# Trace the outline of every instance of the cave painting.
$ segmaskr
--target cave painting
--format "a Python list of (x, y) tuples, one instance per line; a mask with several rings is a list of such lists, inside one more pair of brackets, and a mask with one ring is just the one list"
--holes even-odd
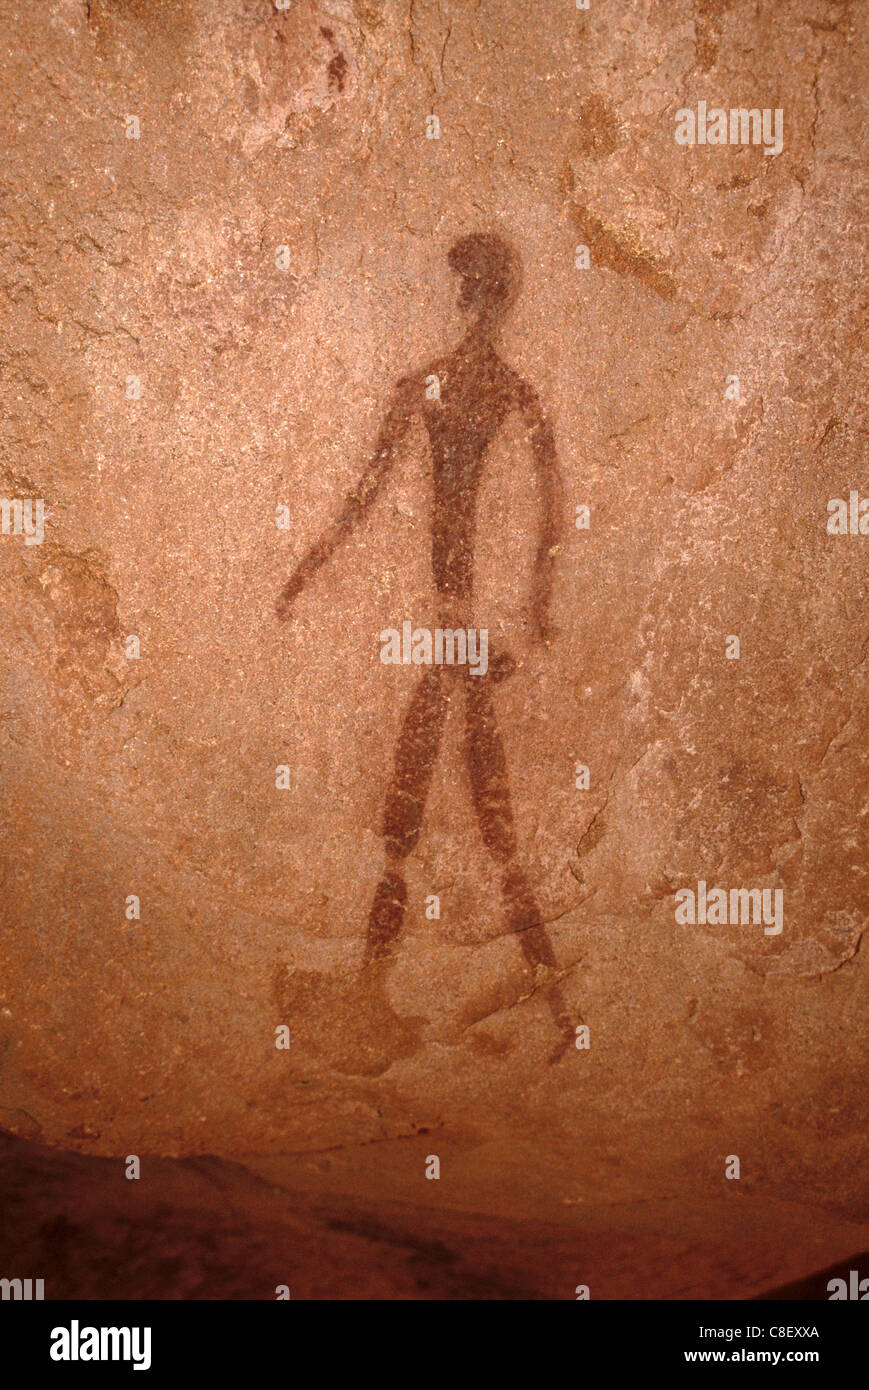
[[(546, 638), (554, 559), (561, 522), (561, 491), (553, 433), (534, 389), (500, 358), (493, 342), (519, 291), (520, 263), (517, 254), (500, 236), (478, 233), (457, 240), (447, 258), (460, 280), (459, 305), (472, 321), (458, 348), (398, 383), (370, 462), (336, 520), (301, 560), (278, 599), (277, 616), (288, 620), (302, 591), (371, 508), (385, 484), (414, 418), (421, 417), (429, 436), (433, 482), (432, 569), (444, 629), (468, 629), (471, 619), (477, 501), (488, 447), (509, 415), (517, 414), (526, 430), (542, 493), (542, 515), (531, 583), (531, 626), (535, 640)], [(464, 760), (473, 807), (484, 845), (498, 866), (506, 924), (517, 936), (536, 988), (542, 988), (560, 1038), (550, 1060), (559, 1058), (576, 1034), (556, 979), (556, 961), (535, 897), (519, 860), (504, 744), (499, 731), (493, 688), (516, 668), (512, 657), (503, 653), (491, 656), (486, 675), (462, 665), (440, 665), (425, 669), (411, 698), (397, 742), (382, 822), (386, 862), (371, 905), (363, 964), (357, 980), (340, 984), (315, 972), (285, 971), (277, 993), (284, 1008), (331, 1013), (339, 1035), (337, 1069), (372, 1074), (419, 1048), (420, 1019), (399, 1018), (385, 1001), (384, 972), (397, 948), (408, 899), (403, 866), (417, 842), (452, 695), (464, 697)]]

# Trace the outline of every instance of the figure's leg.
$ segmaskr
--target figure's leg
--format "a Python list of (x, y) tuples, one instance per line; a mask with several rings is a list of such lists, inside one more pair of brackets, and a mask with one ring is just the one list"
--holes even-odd
[[(496, 719), (490, 684), (486, 678), (469, 675), (465, 678), (466, 702), (466, 754), (475, 811), (486, 847), (502, 868), (502, 888), (508, 924), (517, 935), (526, 959), (534, 973), (539, 965), (554, 971), (556, 962), (552, 946), (541, 919), (540, 910), (526, 877), (519, 864), (505, 752)], [(553, 983), (546, 990), (546, 998), (564, 1040), (556, 1055), (560, 1054), (575, 1034), (559, 987)]]
[(419, 838), (424, 810), (445, 722), (448, 703), (448, 690), (442, 667), (425, 672), (412, 698), (396, 747), (392, 779), (387, 793), (382, 826), (386, 852), (386, 867), (375, 892), (370, 914), (364, 964), (385, 959), (400, 931), (406, 905), (407, 891), (402, 871), (403, 864)]

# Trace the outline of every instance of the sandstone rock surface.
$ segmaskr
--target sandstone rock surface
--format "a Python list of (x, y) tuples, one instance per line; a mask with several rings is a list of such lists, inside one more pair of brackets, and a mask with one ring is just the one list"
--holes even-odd
[[(858, 97), (865, 77), (865, 12), (847, 0), (674, 0), (674, 4), (511, 0), (300, 0), (284, 11), (269, 0), (3, 0), (4, 148), (2, 497), (45, 500), (44, 541), (0, 535), (3, 883), (0, 988), (0, 1124), (26, 1139), (120, 1162), (126, 1153), (242, 1159), (277, 1182), (306, 1167), (306, 1202), (321, 1182), (376, 1213), (394, 1199), (481, 1222), (541, 1221), (561, 1239), (608, 1230), (686, 1224), (706, 1253), (673, 1298), (721, 1293), (713, 1248), (723, 1209), (741, 1212), (764, 1259), (727, 1284), (727, 1296), (749, 1296), (864, 1245), (867, 860), (867, 535), (829, 532), (830, 500), (869, 496), (860, 408)], [(400, 780), (395, 751), (425, 671), (381, 662), (380, 632), (457, 613), (512, 664), (434, 682)], [(449, 435), (438, 465), (436, 409), (483, 435), (509, 396), (480, 460), (472, 600), (431, 568), (437, 470), (474, 466), (467, 433)], [(461, 347), (481, 305), (462, 306), (451, 247), (482, 234), (511, 249), (518, 277), (478, 356)], [(677, 111), (698, 105), (783, 111), (784, 145), (676, 143)], [(678, 923), (676, 894), (699, 886), (782, 892), (783, 926)], [(353, 505), (367, 465), (395, 442), (393, 467), (342, 542), (278, 618), (275, 602), (314, 544)], [(392, 860), (383, 832), (390, 787), (422, 832)], [(539, 559), (549, 439), (560, 482), (559, 522)], [(654, 1258), (643, 1276), (601, 1272), (609, 1298), (653, 1287)], [(377, 888), (386, 951), (363, 970)], [(446, 506), (448, 552), (469, 485), (463, 474)], [(533, 607), (542, 564), (552, 583), (542, 634)], [(436, 364), (446, 363), (441, 403), (424, 395)], [(589, 1048), (563, 1047), (565, 1027), (588, 1027)], [(489, 352), (514, 376), (498, 397)]]

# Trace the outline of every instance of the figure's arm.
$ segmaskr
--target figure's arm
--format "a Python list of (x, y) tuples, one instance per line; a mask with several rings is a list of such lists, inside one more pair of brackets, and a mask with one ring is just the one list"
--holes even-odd
[(276, 609), (279, 618), (288, 619), (295, 599), (316, 573), (347, 538), (355, 526), (369, 511), (393, 465), (397, 449), (408, 429), (413, 415), (413, 394), (411, 382), (405, 381), (400, 384), (383, 424), (371, 458), (363, 472), (355, 489), (347, 495), (340, 514), (301, 560), (279, 596)]
[(540, 533), (533, 574), (531, 602), (531, 616), (535, 635), (542, 640), (549, 636), (549, 614), (555, 558), (563, 525), (563, 494), (553, 432), (535, 391), (523, 381), (520, 390), (520, 412), (529, 435), (535, 466), (542, 486), (542, 511)]

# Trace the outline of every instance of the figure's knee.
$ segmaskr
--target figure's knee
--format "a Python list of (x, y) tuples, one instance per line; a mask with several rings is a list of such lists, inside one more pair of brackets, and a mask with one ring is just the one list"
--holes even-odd
[(407, 899), (407, 888), (402, 876), (396, 870), (387, 868), (376, 888), (369, 917), (366, 951), (367, 959), (380, 959), (388, 953), (392, 944), (400, 933)]
[(553, 967), (556, 963), (552, 946), (544, 926), (539, 906), (521, 869), (516, 864), (509, 864), (504, 872), (502, 885), (510, 928), (516, 933), (524, 954), (532, 968), (538, 965)]
[(512, 824), (512, 816), (500, 812), (498, 808), (478, 804), (477, 817), (481, 835), (486, 850), (509, 876), (511, 861), (517, 856), (518, 846)]
[(502, 888), (511, 919), (522, 925), (530, 926), (539, 921), (539, 909), (527, 879), (520, 866), (512, 862), (505, 863), (502, 881)]
[(423, 814), (423, 805), (420, 799), (411, 794), (400, 792), (391, 792), (384, 808), (382, 827), (387, 859), (391, 864), (398, 866), (406, 859), (415, 846), (421, 833)]

